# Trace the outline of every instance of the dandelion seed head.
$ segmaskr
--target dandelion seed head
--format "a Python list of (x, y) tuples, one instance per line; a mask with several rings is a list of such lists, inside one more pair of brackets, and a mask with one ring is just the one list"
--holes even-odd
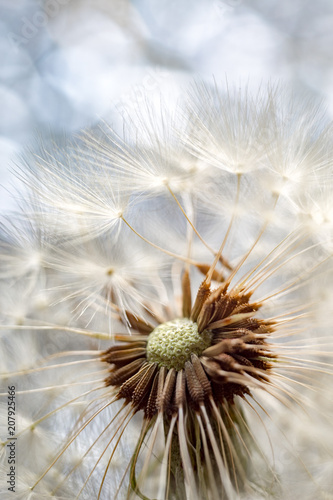
[(5, 224), (0, 252), (0, 275), (2, 316), (0, 347), (4, 359), (3, 382), (18, 383), (20, 406), (20, 471), (29, 471), (29, 450), (38, 457), (33, 474), (25, 477), (21, 496), (88, 499), (143, 498), (162, 500), (244, 500), (250, 498), (291, 498), (296, 483), (301, 482), (309, 499), (328, 492), (331, 454), (323, 446), (330, 427), (332, 402), (328, 392), (333, 374), (330, 314), (332, 298), (332, 231), (331, 128), (308, 100), (293, 100), (282, 89), (262, 86), (257, 93), (197, 83), (172, 115), (166, 111), (146, 110), (120, 138), (105, 124), (100, 132), (83, 133), (75, 142), (48, 151), (43, 147), (19, 174), (31, 193), (19, 222)]

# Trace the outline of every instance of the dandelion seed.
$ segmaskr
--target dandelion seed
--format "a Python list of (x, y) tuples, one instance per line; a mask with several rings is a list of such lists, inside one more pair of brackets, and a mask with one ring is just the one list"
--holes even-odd
[[(98, 137), (90, 133), (74, 145), (49, 153), (43, 150), (32, 167), (20, 175), (31, 191), (19, 222), (4, 223), (0, 258), (1, 308), (2, 399), (6, 396), (6, 383), (16, 384), (19, 420), (17, 440), (20, 477), (15, 498), (140, 499), (176, 500), (329, 498), (333, 465), (331, 434), (332, 399), (329, 390), (333, 373), (333, 354), (329, 315), (332, 305), (332, 219), (330, 215), (332, 127), (316, 123), (322, 115), (309, 102), (293, 103), (288, 117), (285, 91), (262, 87), (256, 95), (197, 84), (173, 118), (156, 123), (157, 115), (151, 112), (152, 123), (140, 124), (129, 143), (108, 131)], [(5, 468), (7, 436), (2, 429), (1, 461)], [(7, 494), (6, 485), (0, 485), (3, 496)]]

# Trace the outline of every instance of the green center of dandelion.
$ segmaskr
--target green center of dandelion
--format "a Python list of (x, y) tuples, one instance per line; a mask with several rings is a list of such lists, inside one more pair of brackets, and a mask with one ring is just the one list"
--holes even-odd
[(211, 345), (211, 340), (212, 334), (206, 330), (199, 334), (197, 324), (187, 318), (182, 318), (166, 322), (155, 328), (150, 334), (148, 340), (146, 349), (147, 355), (147, 359), (151, 362), (156, 363), (160, 366), (164, 366), (169, 369), (173, 368), (178, 371), (184, 368), (186, 361), (191, 360), (191, 354), (201, 355), (204, 350)]

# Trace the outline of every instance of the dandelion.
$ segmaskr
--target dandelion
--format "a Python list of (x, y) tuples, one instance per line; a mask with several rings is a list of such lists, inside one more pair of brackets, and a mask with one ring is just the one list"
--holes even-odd
[[(132, 119), (129, 136), (121, 139), (104, 124), (100, 133), (88, 132), (74, 142), (48, 152), (43, 148), (18, 174), (30, 191), (21, 213), (12, 221), (3, 221), (0, 263), (2, 325), (1, 338), (3, 399), (8, 385), (17, 388), (16, 428), (18, 476), (14, 498), (31, 500), (43, 498), (197, 500), (207, 499), (332, 498), (332, 349), (330, 313), (332, 306), (332, 224), (330, 195), (332, 187), (332, 128), (323, 118), (323, 114), (306, 99), (295, 99), (283, 89), (261, 88), (254, 97), (250, 92), (197, 84), (175, 111), (147, 112)], [(2, 424), (1, 469), (6, 470), (8, 436)], [(2, 484), (2, 494), (8, 496), (7, 484)]]

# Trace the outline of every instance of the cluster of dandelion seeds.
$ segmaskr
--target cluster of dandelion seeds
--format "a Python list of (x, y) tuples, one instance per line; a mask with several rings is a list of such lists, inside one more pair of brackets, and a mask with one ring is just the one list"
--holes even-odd
[[(119, 137), (108, 124), (51, 148), (40, 146), (38, 152), (28, 156), (17, 173), (25, 188), (21, 211), (3, 219), (1, 229), (0, 277), (1, 283), (1, 397), (4, 404), (8, 385), (16, 388), (17, 483), (11, 497), (6, 482), (1, 483), (2, 498), (29, 499), (115, 499), (204, 500), (331, 498), (333, 470), (332, 396), (333, 354), (332, 336), (333, 166), (333, 129), (321, 109), (306, 96), (291, 95), (284, 89), (263, 86), (256, 92), (196, 83), (185, 93), (176, 108), (142, 106), (137, 114), (125, 115), (124, 137)], [(8, 468), (6, 422), (1, 422), (1, 470)]]

